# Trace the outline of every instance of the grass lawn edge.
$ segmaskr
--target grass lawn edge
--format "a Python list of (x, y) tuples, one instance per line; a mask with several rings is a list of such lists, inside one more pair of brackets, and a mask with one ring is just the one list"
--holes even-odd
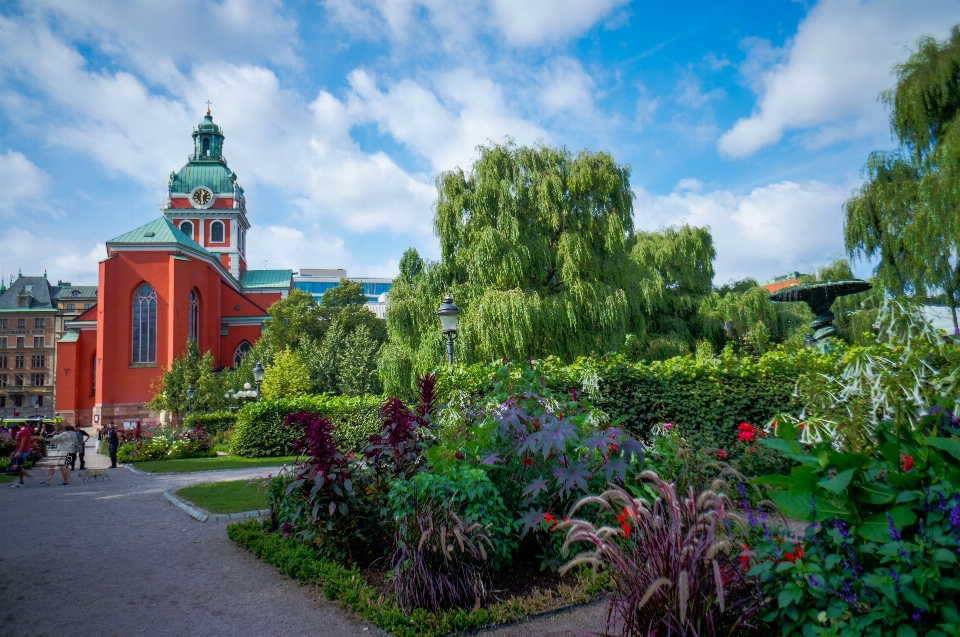
[[(210, 482), (181, 486), (171, 492), (173, 496), (196, 509), (210, 516), (226, 515), (267, 510), (269, 506), (266, 492), (261, 489), (256, 489), (257, 495), (242, 492), (258, 479), (249, 480), (246, 479)], [(241, 493), (237, 493), (236, 487), (240, 487)]]
[(151, 461), (128, 463), (124, 466), (131, 467), (143, 473), (188, 473), (204, 471), (215, 471), (251, 468), (291, 466), (295, 463), (295, 456), (249, 458), (229, 456), (219, 456), (217, 457)]
[(575, 586), (561, 585), (556, 591), (538, 592), (523, 598), (516, 598), (474, 610), (456, 609), (433, 612), (417, 609), (409, 613), (400, 609), (394, 600), (382, 597), (363, 577), (359, 570), (322, 558), (312, 548), (297, 541), (266, 531), (267, 521), (252, 520), (227, 525), (227, 534), (232, 541), (301, 583), (317, 585), (327, 598), (352, 611), (394, 637), (440, 637), (502, 626), (578, 608), (599, 600), (605, 591), (601, 582), (591, 582), (590, 576), (581, 576)]

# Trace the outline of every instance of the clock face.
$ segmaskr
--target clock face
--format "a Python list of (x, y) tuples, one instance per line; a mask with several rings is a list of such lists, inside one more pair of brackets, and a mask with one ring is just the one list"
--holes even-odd
[(208, 205), (211, 203), (212, 193), (205, 188), (197, 188), (192, 195), (192, 202), (198, 207), (203, 207)]

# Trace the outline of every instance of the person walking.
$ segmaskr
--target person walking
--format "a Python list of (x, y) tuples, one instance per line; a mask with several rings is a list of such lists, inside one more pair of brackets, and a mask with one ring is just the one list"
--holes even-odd
[(25, 488), (24, 477), (33, 477), (24, 469), (24, 464), (29, 457), (31, 452), (31, 431), (29, 426), (14, 423), (11, 427), (11, 431), (14, 435), (15, 441), (15, 450), (12, 459), (21, 467), (18, 476), (19, 480), (12, 486), (15, 488)]
[(85, 446), (86, 440), (90, 438), (90, 435), (84, 431), (78, 422), (76, 429), (77, 447), (76, 452), (72, 457), (71, 466), (71, 470), (75, 470), (76, 459), (79, 459), (81, 470), (85, 469)]
[(69, 486), (70, 482), (69, 467), (75, 461), (74, 457), (76, 452), (77, 438), (75, 429), (72, 425), (67, 425), (62, 432), (53, 435), (49, 438), (50, 442), (55, 443), (59, 453), (65, 454), (62, 459), (55, 462), (49, 466), (48, 472), (45, 480), (39, 484), (50, 487), (50, 481), (57, 467), (59, 466), (63, 480), (59, 486)]
[(111, 468), (117, 468), (117, 453), (119, 445), (119, 437), (117, 432), (115, 423), (111, 421), (107, 435), (109, 453), (111, 461)]

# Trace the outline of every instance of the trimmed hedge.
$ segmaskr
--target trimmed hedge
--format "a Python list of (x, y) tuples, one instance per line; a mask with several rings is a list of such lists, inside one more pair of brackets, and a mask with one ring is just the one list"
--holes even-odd
[[(515, 366), (533, 365), (543, 371), (545, 383), (553, 390), (565, 392), (572, 388), (587, 395), (613, 420), (621, 419), (621, 425), (634, 436), (649, 440), (652, 426), (671, 421), (691, 442), (700, 446), (728, 448), (737, 440), (737, 424), (744, 422), (762, 426), (778, 413), (798, 413), (802, 407), (794, 395), (798, 378), (805, 374), (837, 374), (842, 364), (843, 352), (840, 348), (826, 355), (811, 347), (790, 352), (780, 347), (756, 358), (738, 358), (727, 349), (718, 358), (698, 359), (688, 356), (653, 362), (632, 362), (620, 357), (598, 358), (581, 358), (569, 366), (556, 359), (509, 364)], [(501, 366), (497, 363), (460, 368), (451, 377), (443, 378), (444, 390), (463, 390), (472, 394), (489, 392), (493, 372)]]
[(193, 428), (199, 425), (201, 429), (211, 436), (221, 434), (228, 430), (235, 428), (237, 420), (237, 414), (230, 412), (221, 411), (212, 413), (195, 413), (191, 414), (185, 419), (184, 423), (187, 428)]
[(238, 413), (230, 448), (230, 454), (249, 457), (293, 455), (293, 445), (299, 436), (295, 430), (283, 427), (288, 414), (305, 410), (322, 415), (331, 421), (334, 426), (334, 434), (343, 452), (358, 452), (373, 434), (379, 430), (380, 422), (378, 412), (381, 402), (380, 397), (348, 397), (323, 394), (315, 396), (306, 396), (290, 399), (277, 399), (247, 404)]

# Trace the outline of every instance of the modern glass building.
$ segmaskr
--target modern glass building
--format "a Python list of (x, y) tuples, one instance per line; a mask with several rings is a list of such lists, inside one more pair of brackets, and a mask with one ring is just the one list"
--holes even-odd
[(387, 304), (386, 294), (391, 287), (392, 279), (388, 278), (362, 277), (348, 277), (345, 269), (302, 269), (293, 276), (294, 287), (310, 293), (319, 303), (326, 291), (339, 285), (340, 279), (345, 278), (363, 285), (363, 294), (367, 297), (369, 309), (380, 318), (384, 318)]

